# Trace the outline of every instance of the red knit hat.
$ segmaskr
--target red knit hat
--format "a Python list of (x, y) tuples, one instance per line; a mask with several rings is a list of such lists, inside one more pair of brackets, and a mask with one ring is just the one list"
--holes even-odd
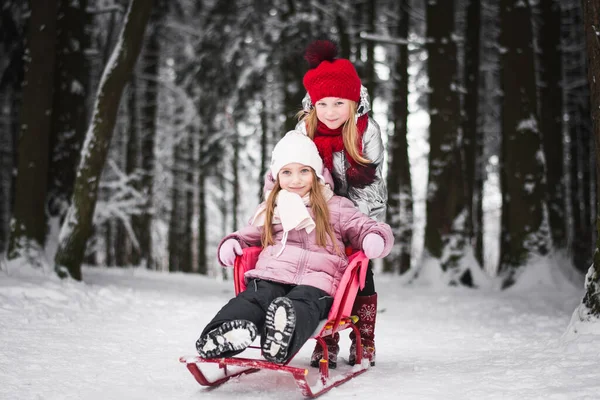
[(360, 100), (361, 81), (352, 63), (346, 59), (336, 59), (337, 53), (337, 48), (335, 44), (327, 40), (317, 40), (309, 45), (306, 50), (304, 58), (308, 61), (310, 69), (304, 76), (303, 81), (304, 86), (308, 93), (313, 104), (325, 97), (335, 97), (347, 99), (357, 102)]

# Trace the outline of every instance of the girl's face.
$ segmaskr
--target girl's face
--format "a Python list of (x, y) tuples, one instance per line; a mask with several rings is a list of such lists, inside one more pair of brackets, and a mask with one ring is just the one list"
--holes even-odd
[(291, 192), (297, 193), (301, 197), (307, 194), (311, 189), (313, 182), (313, 175), (311, 167), (298, 163), (290, 163), (281, 168), (278, 174), (278, 178), (281, 188)]
[(350, 108), (351, 100), (333, 97), (326, 97), (319, 100), (315, 105), (317, 118), (330, 129), (336, 129), (343, 125), (348, 120), (350, 113)]

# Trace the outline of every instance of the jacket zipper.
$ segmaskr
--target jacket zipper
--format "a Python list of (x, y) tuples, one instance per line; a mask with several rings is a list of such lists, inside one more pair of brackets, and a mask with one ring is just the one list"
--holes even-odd
[(299, 262), (299, 266), (296, 278), (295, 280), (296, 284), (299, 284), (301, 278), (305, 269), (306, 269), (306, 257), (308, 253), (307, 249), (306, 251), (307, 235), (308, 235), (305, 230), (303, 230), (299, 232), (301, 240), (301, 242), (302, 254)]

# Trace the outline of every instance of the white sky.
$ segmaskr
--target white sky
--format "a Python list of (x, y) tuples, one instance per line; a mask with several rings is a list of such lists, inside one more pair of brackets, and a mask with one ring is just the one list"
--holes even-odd
[[(83, 268), (85, 283), (63, 282), (52, 276), (41, 276), (28, 268), (23, 271), (0, 272), (0, 399), (87, 399), (302, 399), (291, 377), (277, 372), (265, 371), (241, 377), (214, 390), (202, 389), (179, 360), (179, 356), (196, 354), (194, 344), (201, 329), (233, 293), (232, 284), (194, 275), (172, 274), (129, 269)], [(596, 327), (570, 343), (560, 340), (583, 294), (583, 288), (554, 277), (556, 272), (541, 264), (531, 268), (532, 274), (522, 279), (518, 288), (502, 292), (434, 287), (423, 285), (403, 286), (400, 278), (384, 275), (375, 276), (379, 299), (376, 336), (377, 364), (373, 369), (324, 395), (324, 399), (372, 398), (385, 399), (599, 399), (600, 329)], [(293, 365), (307, 366), (314, 342), (310, 341), (293, 361)], [(349, 338), (343, 333), (341, 357), (347, 358)]]

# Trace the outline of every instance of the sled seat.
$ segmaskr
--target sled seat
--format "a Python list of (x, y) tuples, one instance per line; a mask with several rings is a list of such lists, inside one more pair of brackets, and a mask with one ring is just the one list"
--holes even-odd
[[(352, 318), (351, 313), (352, 307), (359, 288), (364, 288), (365, 281), (368, 262), (369, 261), (362, 251), (354, 252), (348, 250), (349, 255), (347, 267), (338, 286), (327, 320), (322, 320), (312, 337), (327, 336), (339, 331), (345, 325), (343, 321), (347, 318)], [(236, 296), (247, 288), (244, 276), (247, 271), (254, 269), (260, 253), (262, 249), (261, 247), (248, 247), (243, 250), (243, 255), (236, 257), (234, 265), (234, 285)]]
[[(366, 371), (369, 366), (369, 362), (362, 362), (362, 345), (359, 331), (355, 324), (359, 317), (351, 315), (353, 304), (359, 289), (364, 287), (369, 260), (362, 251), (355, 252), (347, 251), (348, 256), (348, 265), (343, 275), (337, 290), (334, 296), (334, 300), (327, 319), (322, 321), (313, 334), (313, 338), (320, 344), (323, 350), (323, 355), (319, 365), (320, 384), (312, 389), (307, 380), (309, 369), (288, 366), (294, 357), (290, 358), (284, 365), (273, 363), (260, 358), (246, 358), (238, 357), (206, 359), (196, 356), (187, 356), (180, 357), (180, 362), (184, 363), (195, 378), (198, 383), (204, 386), (218, 386), (236, 376), (257, 372), (263, 369), (274, 370), (291, 373), (304, 396), (314, 398)], [(356, 348), (356, 365), (347, 373), (329, 380), (328, 348), (323, 338), (346, 329), (351, 329), (355, 332)], [(262, 247), (250, 247), (243, 249), (243, 255), (236, 257), (234, 265), (234, 287), (236, 295), (245, 290), (246, 284), (244, 276), (245, 272), (254, 268)], [(203, 363), (216, 363), (223, 372), (222, 377), (214, 380), (208, 380), (199, 367)], [(235, 372), (228, 371), (228, 367), (243, 367)], [(257, 348), (252, 345), (248, 348)]]

